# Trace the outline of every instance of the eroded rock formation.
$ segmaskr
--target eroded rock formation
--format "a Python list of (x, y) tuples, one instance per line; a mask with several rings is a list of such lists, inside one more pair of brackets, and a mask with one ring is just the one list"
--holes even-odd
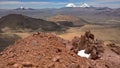
[[(96, 40), (95, 39), (94, 35), (89, 31), (88, 30), (85, 34), (80, 37), (76, 37), (71, 41), (65, 40), (61, 38), (56, 36), (56, 35), (49, 33), (37, 33), (30, 36), (26, 38), (19, 40), (16, 41), (15, 44), (10, 46), (5, 49), (0, 54), (0, 68), (119, 68), (120, 66), (120, 60), (119, 62), (120, 57), (119, 52), (120, 54), (118, 47), (112, 44), (105, 45), (104, 42)], [(90, 58), (86, 58), (78, 56), (77, 53), (79, 50), (83, 50), (81, 49), (85, 49), (86, 53), (87, 53), (91, 54)]]

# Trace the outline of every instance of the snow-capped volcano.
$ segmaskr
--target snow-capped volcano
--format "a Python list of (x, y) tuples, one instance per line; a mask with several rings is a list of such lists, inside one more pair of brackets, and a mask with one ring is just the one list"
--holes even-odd
[(83, 7), (81, 8), (92, 7), (90, 6), (86, 3), (84, 3), (79, 6), (77, 6), (73, 3), (69, 3), (65, 6), (68, 7)]
[(15, 9), (17, 10), (34, 10), (31, 8), (21, 6), (18, 8)]
[(65, 6), (67, 7), (75, 7), (77, 6), (73, 3), (70, 3)]
[(78, 7), (84, 7), (82, 8), (89, 7), (90, 7), (87, 3), (84, 3)]

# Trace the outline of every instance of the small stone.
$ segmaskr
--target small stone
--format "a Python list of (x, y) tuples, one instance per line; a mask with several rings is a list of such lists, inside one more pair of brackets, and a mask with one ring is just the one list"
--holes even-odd
[(40, 60), (41, 58), (41, 56), (39, 55), (35, 57), (37, 58), (36, 59)]
[(54, 63), (50, 63), (48, 66), (48, 68), (55, 68), (55, 67)]
[(70, 64), (69, 64), (67, 68), (80, 68), (80, 66), (78, 64), (72, 63)]
[(59, 62), (60, 60), (60, 56), (57, 56), (53, 58), (54, 63), (55, 62)]
[(66, 47), (69, 51), (70, 50), (74, 47), (71, 45), (66, 45)]
[(33, 67), (34, 65), (30, 62), (23, 62), (22, 65), (24, 67)]
[(18, 68), (19, 66), (19, 64), (14, 64), (13, 67)]

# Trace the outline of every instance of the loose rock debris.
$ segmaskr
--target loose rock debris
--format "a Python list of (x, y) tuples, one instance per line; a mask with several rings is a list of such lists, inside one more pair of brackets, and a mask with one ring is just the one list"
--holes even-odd
[[(119, 53), (120, 53), (119, 49), (116, 48), (119, 48), (112, 44), (105, 45), (104, 42), (96, 40), (95, 39), (94, 34), (93, 34), (89, 31), (88, 30), (85, 34), (80, 37), (76, 37), (71, 41), (65, 40), (61, 38), (56, 36), (56, 35), (49, 33), (37, 33), (26, 38), (19, 40), (16, 41), (14, 45), (11, 45), (9, 46), (0, 53), (0, 68), (119, 68), (120, 66), (120, 57)], [(81, 50), (85, 50), (85, 53), (90, 54), (90, 57), (88, 58), (82, 57), (77, 55), (78, 51), (80, 51)]]

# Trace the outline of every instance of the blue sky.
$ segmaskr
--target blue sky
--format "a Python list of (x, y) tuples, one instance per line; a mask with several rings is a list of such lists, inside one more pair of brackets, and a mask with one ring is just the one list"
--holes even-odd
[(17, 8), (21, 6), (26, 7), (39, 9), (40, 8), (60, 8), (65, 6), (65, 5), (69, 3), (73, 3), (78, 6), (82, 3), (87, 3), (89, 5), (97, 7), (107, 7), (116, 8), (120, 8), (120, 0), (0, 0), (0, 8), (5, 9), (5, 8), (8, 9), (12, 9)]

